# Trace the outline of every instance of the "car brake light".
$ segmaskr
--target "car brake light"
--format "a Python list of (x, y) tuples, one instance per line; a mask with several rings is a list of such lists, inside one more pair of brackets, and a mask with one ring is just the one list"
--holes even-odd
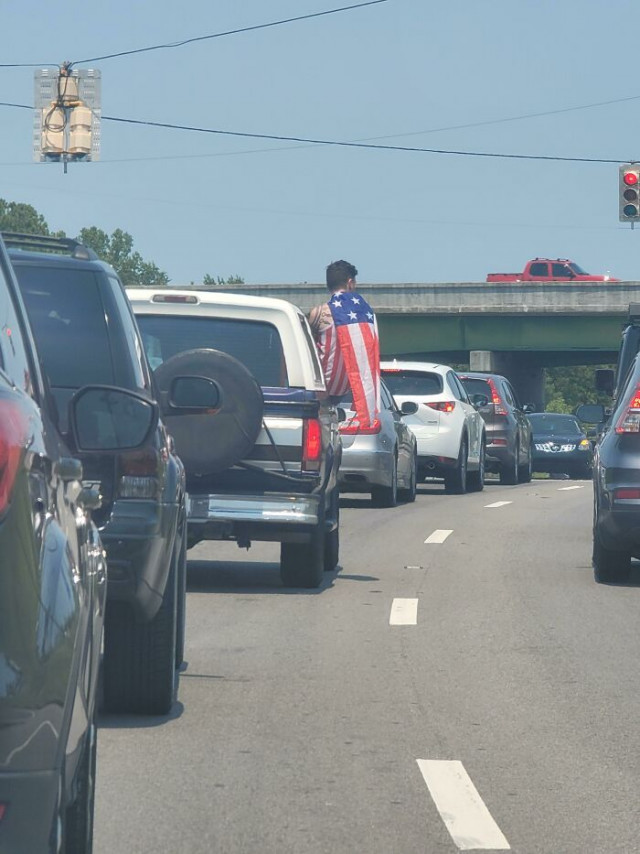
[(640, 433), (640, 383), (638, 383), (628, 401), (625, 409), (615, 425), (615, 432), (619, 434), (630, 433)]
[(199, 299), (195, 295), (183, 294), (153, 294), (152, 301), (156, 303), (182, 303), (197, 304)]
[(442, 412), (449, 413), (453, 412), (455, 408), (455, 401), (435, 401), (431, 402), (426, 402), (429, 407)]
[(4, 802), (0, 802), (0, 822), (2, 821), (6, 813), (8, 807), (8, 803)]
[(377, 417), (369, 426), (362, 426), (357, 418), (353, 418), (348, 421), (341, 424), (339, 430), (341, 434), (353, 435), (357, 434), (362, 435), (368, 435), (379, 434), (381, 431), (381, 421)]
[(320, 467), (321, 454), (322, 450), (322, 433), (320, 421), (317, 419), (304, 419), (303, 424), (303, 444), (302, 469), (308, 471), (318, 471)]
[(28, 428), (27, 418), (22, 408), (12, 401), (0, 400), (0, 515), (5, 512), (10, 502), (10, 497), (20, 463), (21, 456), (26, 444)]
[(119, 498), (142, 499), (152, 499), (157, 497), (159, 489), (159, 483), (158, 476), (160, 464), (160, 456), (154, 449), (149, 448), (122, 454), (120, 464), (120, 477), (118, 493)]
[(491, 401), (495, 408), (494, 411), (496, 415), (506, 416), (508, 413), (498, 392), (494, 380), (489, 377), (487, 381), (491, 391)]
[(640, 500), (640, 488), (619, 488), (614, 490), (614, 500)]

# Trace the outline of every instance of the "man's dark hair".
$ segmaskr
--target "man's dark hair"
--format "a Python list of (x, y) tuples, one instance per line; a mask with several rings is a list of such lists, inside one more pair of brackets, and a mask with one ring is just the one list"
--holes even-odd
[(328, 289), (331, 291), (342, 289), (347, 283), (349, 279), (354, 279), (358, 274), (356, 267), (352, 264), (344, 260), (339, 260), (328, 265), (326, 269), (326, 281)]

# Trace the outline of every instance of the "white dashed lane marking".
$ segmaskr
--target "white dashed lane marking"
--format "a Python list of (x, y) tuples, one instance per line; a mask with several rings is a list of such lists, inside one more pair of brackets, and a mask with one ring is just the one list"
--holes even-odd
[(425, 760), (418, 759), (417, 763), (435, 804), (456, 846), (461, 850), (510, 850), (510, 845), (491, 815), (461, 762), (457, 761)]
[(424, 542), (426, 544), (440, 544), (444, 542), (449, 536), (454, 531), (443, 529), (438, 529), (433, 532)]
[(497, 508), (508, 505), (514, 503), (511, 501), (499, 501), (486, 505), (485, 504), (485, 508)]
[(389, 624), (397, 626), (406, 625), (417, 625), (417, 618), (418, 598), (410, 599), (395, 598), (392, 603), (389, 620)]
[(576, 490), (584, 488), (584, 485), (572, 485), (574, 486), (563, 487), (558, 489), (558, 491), (565, 491)]

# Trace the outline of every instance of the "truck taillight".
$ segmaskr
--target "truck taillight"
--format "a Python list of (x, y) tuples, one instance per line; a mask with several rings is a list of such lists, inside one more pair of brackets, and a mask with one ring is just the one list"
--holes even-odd
[(312, 418), (303, 420), (303, 441), (302, 470), (307, 471), (318, 471), (320, 468), (320, 464), (322, 448), (322, 431), (320, 421)]
[(494, 411), (496, 415), (506, 416), (508, 413), (498, 392), (494, 380), (489, 377), (487, 381), (491, 391), (491, 401), (494, 406)]
[(0, 515), (5, 512), (10, 502), (11, 493), (14, 485), (22, 454), (26, 444), (28, 429), (27, 417), (22, 408), (12, 401), (6, 400), (0, 400)]
[(455, 408), (455, 401), (434, 401), (430, 402), (427, 402), (427, 404), (430, 408), (447, 413), (453, 412)]
[(638, 383), (633, 392), (628, 398), (624, 409), (615, 426), (615, 432), (619, 434), (632, 433), (640, 433), (640, 383)]
[(160, 456), (156, 450), (152, 448), (125, 453), (121, 456), (120, 465), (120, 477), (118, 491), (118, 497), (136, 499), (153, 499), (157, 497), (159, 489), (159, 482), (158, 475), (160, 467)]
[(341, 424), (338, 431), (342, 434), (351, 435), (370, 435), (379, 434), (381, 431), (381, 422), (379, 418), (375, 418), (373, 422), (367, 426), (362, 426), (358, 419), (354, 418)]

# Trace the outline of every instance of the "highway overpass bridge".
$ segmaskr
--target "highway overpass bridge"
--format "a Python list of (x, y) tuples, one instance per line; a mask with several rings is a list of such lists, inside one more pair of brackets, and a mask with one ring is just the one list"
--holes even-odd
[[(494, 370), (509, 377), (525, 400), (534, 402), (538, 408), (543, 406), (544, 367), (577, 364), (605, 364), (615, 361), (621, 331), (631, 303), (640, 303), (640, 281), (623, 282), (531, 283), (452, 283), (360, 284), (359, 289), (375, 309), (379, 323), (382, 355), (386, 357), (405, 357), (468, 365), (475, 370)], [(224, 286), (225, 290), (286, 299), (298, 305), (306, 312), (314, 305), (328, 299), (325, 285), (303, 283), (294, 285), (281, 284)]]

